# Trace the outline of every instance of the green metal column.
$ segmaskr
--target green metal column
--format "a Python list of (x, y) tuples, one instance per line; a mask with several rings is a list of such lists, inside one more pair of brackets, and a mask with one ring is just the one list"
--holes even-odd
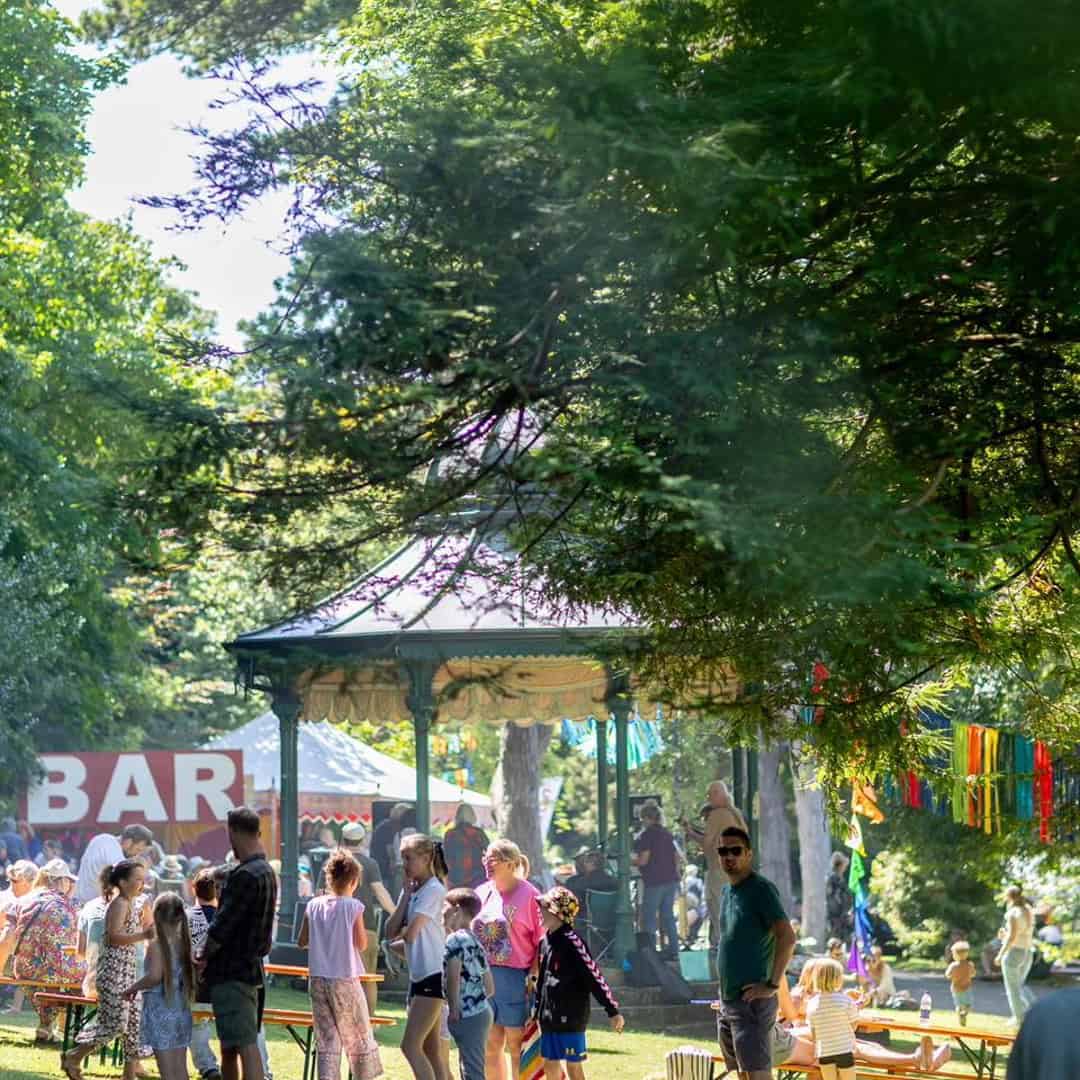
[(744, 780), (744, 762), (745, 752), (742, 747), (731, 747), (732, 785), (731, 791), (733, 806), (744, 812), (745, 795)]
[(280, 914), (278, 929), (278, 943), (291, 944), (294, 939), (293, 921), (298, 895), (298, 866), (299, 846), (298, 823), (298, 728), (301, 703), (299, 696), (291, 687), (275, 687), (272, 692), (272, 709), (279, 722), (280, 746), (280, 794), (281, 879)]
[(631, 864), (630, 859), (631, 824), (629, 798), (630, 794), (628, 742), (628, 723), (632, 707), (627, 676), (609, 674), (607, 706), (615, 721), (616, 770), (616, 843), (618, 887), (615, 922), (615, 950), (620, 963), (635, 949), (634, 916), (630, 895)]
[(416, 828), (421, 833), (429, 833), (431, 828), (429, 734), (435, 710), (433, 687), (433, 680), (437, 665), (433, 661), (419, 660), (410, 660), (403, 663), (409, 680), (407, 704), (413, 718), (415, 738), (416, 778)]
[(607, 719), (598, 717), (596, 721), (597, 755), (598, 847), (606, 852), (609, 831), (608, 824), (608, 796)]

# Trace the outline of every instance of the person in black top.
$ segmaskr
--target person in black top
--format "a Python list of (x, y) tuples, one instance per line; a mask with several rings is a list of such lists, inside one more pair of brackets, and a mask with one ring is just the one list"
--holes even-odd
[(262, 961), (271, 949), (274, 916), (277, 904), (276, 878), (261, 846), (259, 817), (251, 808), (238, 807), (228, 812), (229, 839), (237, 861), (227, 878), (216, 915), (208, 931), (206, 945), (200, 961), (212, 1003), (221, 1051), (221, 1070), (225, 1080), (239, 1080), (241, 1065), (244, 1080), (264, 1080), (264, 1070), (257, 1042), (265, 996)]
[(601, 1004), (609, 1016), (612, 1030), (622, 1032), (625, 1020), (618, 1010), (618, 1004), (585, 943), (573, 929), (573, 922), (580, 908), (576, 897), (565, 887), (557, 886), (536, 897), (546, 934), (540, 953), (540, 969), (536, 995), (536, 1013), (541, 1032), (540, 1050), (546, 1077), (559, 1076), (564, 1062), (569, 1080), (585, 1080), (583, 1064), (587, 1056), (585, 1035), (590, 1013), (590, 994)]
[(588, 918), (587, 892), (616, 892), (619, 882), (605, 869), (605, 857), (603, 851), (596, 849), (584, 851), (574, 863), (581, 865), (579, 871), (565, 881), (565, 885), (579, 901), (582, 918)]
[(392, 897), (396, 897), (403, 884), (399, 851), (400, 846), (399, 837), (401, 830), (410, 824), (410, 820), (413, 816), (413, 807), (407, 803), (398, 803), (392, 807), (387, 817), (376, 825), (371, 835), (370, 846), (370, 857), (378, 864), (382, 879)]

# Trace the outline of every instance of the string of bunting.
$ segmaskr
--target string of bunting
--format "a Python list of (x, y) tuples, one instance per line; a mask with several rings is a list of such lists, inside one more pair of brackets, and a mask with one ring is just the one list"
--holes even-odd
[(463, 733), (454, 732), (432, 735), (430, 744), (432, 753), (438, 757), (446, 759), (444, 765), (452, 765), (456, 759), (456, 767), (446, 768), (442, 771), (442, 779), (463, 788), (472, 786), (476, 782), (471, 754), (475, 752), (479, 745), (476, 735), (467, 731)]
[[(628, 722), (628, 758), (630, 770), (635, 770), (664, 749), (659, 720), (647, 720), (635, 715)], [(586, 756), (595, 759), (598, 751), (599, 728), (595, 717), (591, 716), (582, 722), (564, 718), (561, 723), (561, 737), (564, 744), (577, 750)], [(605, 755), (609, 764), (615, 765), (615, 753), (614, 722), (607, 722), (605, 729)]]
[[(909, 807), (952, 818), (955, 823), (978, 829), (989, 835), (1002, 832), (1003, 820), (1038, 821), (1040, 842), (1051, 842), (1054, 819), (1060, 807), (1079, 792), (1080, 778), (1053, 758), (1047, 744), (1012, 731), (975, 724), (951, 723), (939, 714), (925, 711), (922, 718), (925, 725), (940, 729), (952, 743), (948, 752), (927, 763), (926, 776), (914, 771), (901, 775), (895, 783), (886, 780), (886, 795)], [(946, 790), (936, 789), (926, 777), (946, 775), (951, 778)]]
[[(990, 834), (1001, 832), (1004, 817), (1024, 821), (1038, 820), (1041, 843), (1051, 842), (1053, 818), (1062, 807), (1075, 805), (1080, 795), (1080, 776), (1053, 758), (1048, 745), (1009, 730), (981, 725), (953, 722), (934, 710), (922, 709), (919, 717), (924, 726), (939, 731), (951, 745), (948, 753), (939, 753), (928, 759), (922, 772), (910, 771), (895, 779), (884, 778), (884, 797), (912, 808), (951, 817), (955, 822)], [(814, 664), (809, 682), (811, 698), (820, 696), (831, 673), (820, 661)], [(822, 721), (823, 706), (813, 704), (802, 707), (802, 720), (809, 725)], [(947, 793), (936, 791), (929, 777), (949, 777)]]

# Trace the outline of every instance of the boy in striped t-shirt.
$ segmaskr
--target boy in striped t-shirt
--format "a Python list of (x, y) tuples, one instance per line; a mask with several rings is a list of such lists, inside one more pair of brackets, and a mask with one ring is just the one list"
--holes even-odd
[(806, 1014), (815, 1043), (817, 1060), (823, 1080), (855, 1080), (855, 1025), (857, 1018), (857, 1005), (843, 992), (844, 972), (842, 965), (837, 961), (826, 959), (818, 962), (812, 974), (810, 989), (813, 995), (807, 1005)]

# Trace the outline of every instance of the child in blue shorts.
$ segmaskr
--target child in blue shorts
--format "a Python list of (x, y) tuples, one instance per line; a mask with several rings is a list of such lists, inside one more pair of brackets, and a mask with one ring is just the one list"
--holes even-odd
[(580, 906), (574, 894), (564, 887), (554, 887), (537, 898), (546, 935), (541, 947), (536, 1013), (541, 1032), (540, 1049), (546, 1080), (559, 1080), (563, 1075), (563, 1062), (569, 1080), (585, 1080), (583, 1063), (586, 1058), (586, 1030), (591, 1006), (590, 995), (596, 998), (608, 1014), (612, 1030), (622, 1032), (625, 1020), (618, 1010), (618, 1005), (584, 941), (572, 928)]

